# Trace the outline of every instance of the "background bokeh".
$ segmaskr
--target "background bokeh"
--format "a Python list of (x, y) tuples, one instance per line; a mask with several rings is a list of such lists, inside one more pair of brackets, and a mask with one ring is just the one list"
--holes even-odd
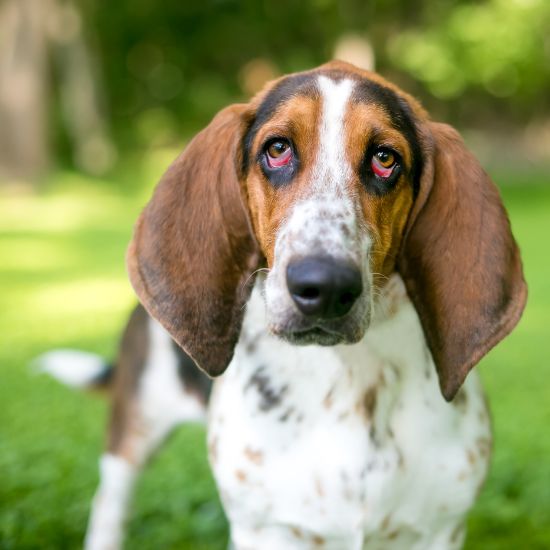
[[(522, 252), (530, 291), (526, 314), (514, 334), (482, 361), (480, 368), (492, 407), (495, 427), (495, 451), (492, 472), (470, 519), (466, 549), (550, 548), (550, 333), (550, 255), (547, 241), (550, 231), (550, 2), (543, 0), (303, 0), (204, 0), (200, 2), (131, 0), (106, 3), (89, 0), (1, 0), (0, 11), (0, 548), (74, 548), (81, 544), (101, 448), (108, 403), (99, 396), (75, 393), (34, 372), (28, 365), (36, 354), (54, 347), (77, 347), (113, 356), (124, 320), (135, 300), (124, 271), (124, 252), (136, 217), (163, 170), (191, 136), (225, 105), (250, 98), (269, 79), (288, 72), (307, 69), (337, 56), (374, 69), (420, 99), (434, 119), (455, 124), (500, 187)], [(128, 548), (226, 548), (227, 526), (207, 467), (203, 427), (189, 425), (179, 431), (153, 463), (139, 484), (130, 524)]]

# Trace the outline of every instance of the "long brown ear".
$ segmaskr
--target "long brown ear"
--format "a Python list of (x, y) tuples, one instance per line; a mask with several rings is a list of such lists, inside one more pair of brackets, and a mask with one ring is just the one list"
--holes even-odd
[(518, 248), (511, 233), (510, 225), (497, 189), (475, 158), (467, 149), (456, 131), (445, 124), (429, 123), (425, 137), (425, 164), (419, 192), (408, 225), (398, 263), (406, 288), (419, 315), (438, 372), (441, 390), (446, 400), (451, 400), (459, 389), (470, 369), (494, 346), (512, 330), (519, 320), (525, 304), (527, 292)]
[(127, 257), (127, 265), (131, 282), (140, 300), (151, 315), (157, 319), (204, 371), (213, 376), (221, 374), (229, 364), (240, 331), (244, 310), (252, 285), (245, 284), (258, 265), (260, 257), (256, 243), (251, 231), (237, 170), (237, 159), (241, 138), (242, 115), (246, 106), (233, 106), (221, 111), (204, 131), (200, 132), (165, 173), (137, 223)]

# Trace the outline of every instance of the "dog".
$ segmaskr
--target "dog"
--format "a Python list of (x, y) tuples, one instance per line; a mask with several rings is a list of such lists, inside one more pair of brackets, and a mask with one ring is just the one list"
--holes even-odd
[(133, 483), (145, 462), (175, 426), (185, 421), (207, 420), (209, 458), (230, 525), (230, 546), (238, 550), (362, 549), (451, 550), (463, 546), (465, 518), (486, 476), (491, 452), (491, 427), (483, 391), (472, 367), (518, 324), (527, 297), (520, 256), (498, 191), (452, 127), (432, 121), (417, 101), (378, 75), (336, 60), (310, 71), (288, 75), (270, 83), (248, 103), (224, 108), (169, 167), (136, 225), (126, 260), (131, 281), (141, 303), (128, 320), (114, 371), (94, 357), (54, 351), (41, 360), (45, 369), (78, 385), (110, 384), (113, 404), (107, 447), (100, 463), (100, 484), (94, 499), (86, 540), (88, 550), (119, 548)]

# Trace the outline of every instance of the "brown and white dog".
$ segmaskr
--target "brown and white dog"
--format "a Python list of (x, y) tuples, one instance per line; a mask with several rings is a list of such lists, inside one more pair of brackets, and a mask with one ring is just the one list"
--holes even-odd
[[(491, 444), (489, 417), (477, 374), (466, 377), (471, 368), (518, 323), (527, 296), (520, 258), (498, 191), (452, 127), (432, 122), (417, 101), (377, 75), (338, 61), (272, 82), (248, 104), (226, 107), (191, 143), (166, 172), (138, 222), (128, 254), (129, 275), (141, 303), (127, 325), (112, 382), (114, 403), (107, 448), (101, 460), (101, 480), (93, 505), (86, 543), (93, 550), (119, 547), (132, 484), (148, 456), (178, 423), (205, 418), (208, 405), (209, 457), (231, 527), (231, 543), (237, 550), (325, 549), (458, 549), (463, 543), (465, 518), (487, 473)], [(73, 357), (54, 352), (43, 359), (47, 369), (60, 376)], [(86, 381), (102, 369), (89, 357)], [(195, 365), (216, 379), (210, 399), (210, 381)]]

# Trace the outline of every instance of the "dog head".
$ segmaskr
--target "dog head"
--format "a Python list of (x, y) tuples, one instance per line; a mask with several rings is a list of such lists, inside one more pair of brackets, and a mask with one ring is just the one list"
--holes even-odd
[(452, 127), (431, 122), (418, 102), (377, 75), (340, 62), (332, 62), (312, 71), (287, 76), (271, 83), (248, 104), (226, 107), (191, 143), (166, 172), (138, 222), (128, 255), (129, 276), (142, 303), (207, 373), (214, 376), (223, 372), (231, 360), (252, 285), (249, 280), (258, 268), (266, 266), (265, 305), (271, 332), (293, 343), (330, 345), (358, 342), (367, 330), (373, 310), (373, 298), (392, 272), (399, 271), (420, 319), (438, 371), (443, 396), (451, 400), (472, 366), (515, 326), (523, 310), (526, 294), (520, 259), (498, 191)]

